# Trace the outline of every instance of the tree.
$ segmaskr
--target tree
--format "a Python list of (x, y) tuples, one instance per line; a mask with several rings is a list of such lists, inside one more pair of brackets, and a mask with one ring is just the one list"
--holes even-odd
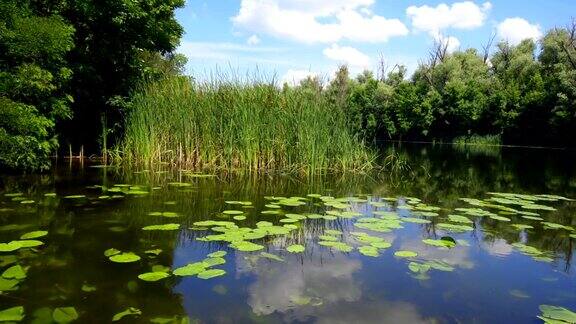
[[(73, 0), (63, 1), (30, 0), (32, 9), (41, 14), (59, 14), (75, 28), (74, 40), (75, 46), (66, 58), (73, 74), (70, 91), (75, 100), (73, 107), (74, 119), (59, 125), (59, 129), (63, 134), (66, 141), (77, 146), (86, 145), (88, 151), (96, 152), (98, 137), (109, 128), (121, 129), (125, 107), (117, 104), (122, 102), (145, 76), (150, 76), (150, 71), (158, 67), (159, 59), (171, 60), (171, 54), (178, 45), (183, 30), (175, 18), (174, 11), (184, 5), (184, 0)], [(105, 120), (109, 123), (103, 126), (100, 120)]]
[(58, 143), (54, 128), (56, 121), (71, 118), (69, 106), (72, 101), (71, 96), (67, 94), (66, 87), (72, 72), (66, 65), (65, 57), (73, 47), (73, 39), (74, 29), (58, 15), (37, 16), (27, 5), (15, 0), (5, 0), (0, 5), (0, 167), (12, 169), (35, 170), (48, 168), (50, 164), (49, 155), (56, 150)]
[(553, 131), (554, 136), (558, 139), (559, 144), (576, 145), (576, 20), (567, 28), (559, 28), (549, 31), (541, 41), (542, 46), (542, 50), (539, 57), (543, 67), (544, 81), (547, 91), (546, 96), (546, 104), (551, 108), (551, 113), (549, 123)]

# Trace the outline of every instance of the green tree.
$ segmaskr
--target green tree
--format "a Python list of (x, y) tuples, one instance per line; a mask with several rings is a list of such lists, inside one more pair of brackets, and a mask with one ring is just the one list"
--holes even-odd
[(542, 49), (539, 59), (542, 64), (543, 68), (545, 88), (547, 89), (546, 96), (546, 104), (551, 110), (549, 122), (551, 131), (559, 144), (576, 145), (576, 20), (567, 28), (559, 28), (549, 31), (541, 41)]
[(74, 29), (58, 15), (37, 16), (30, 8), (19, 1), (9, 0), (0, 3), (0, 167), (12, 169), (35, 170), (48, 168), (50, 164), (49, 155), (55, 152), (58, 144), (54, 129), (55, 123), (59, 120), (71, 118), (69, 106), (73, 99), (66, 92), (72, 71), (66, 66), (65, 57), (73, 47), (73, 39)]
[[(88, 151), (94, 152), (98, 151), (97, 140), (107, 128), (120, 130), (125, 112), (122, 104), (131, 92), (144, 77), (153, 76), (160, 69), (159, 60), (166, 60), (176, 66), (181, 66), (181, 57), (174, 58), (171, 54), (178, 45), (183, 30), (175, 18), (174, 11), (184, 5), (184, 0), (56, 0), (52, 1), (40, 0), (30, 0), (34, 11), (43, 14), (52, 13), (59, 14), (76, 29), (74, 40), (75, 46), (66, 59), (73, 74), (71, 93), (75, 100), (73, 107), (74, 120), (58, 125), (66, 140), (75, 146), (86, 145)], [(101, 125), (101, 120), (106, 120), (108, 125)]]

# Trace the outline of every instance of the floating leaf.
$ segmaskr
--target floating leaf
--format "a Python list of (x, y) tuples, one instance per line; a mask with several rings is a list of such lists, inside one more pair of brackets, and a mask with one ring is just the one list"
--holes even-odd
[(114, 315), (112, 319), (112, 321), (118, 321), (125, 317), (126, 316), (137, 316), (142, 314), (142, 312), (138, 309), (133, 307), (129, 307), (129, 308), (121, 312)]
[(49, 233), (46, 231), (32, 231), (34, 232), (30, 232), (23, 234), (20, 238), (20, 239), (25, 240), (38, 238), (46, 236)]
[(142, 229), (146, 231), (153, 230), (159, 230), (166, 231), (177, 230), (180, 228), (180, 224), (169, 223), (171, 224), (156, 225), (152, 225), (143, 227)]
[(403, 258), (412, 258), (417, 256), (418, 255), (416, 252), (407, 250), (399, 250), (401, 251), (396, 251), (394, 254), (395, 256)]
[(151, 272), (145, 273), (138, 275), (138, 278), (144, 281), (153, 282), (158, 281), (162, 279), (164, 279), (170, 276), (169, 274), (165, 272), (161, 272), (157, 271), (158, 272)]
[(196, 262), (194, 263), (190, 263), (185, 266), (178, 268), (173, 271), (173, 274), (177, 276), (191, 276), (196, 275), (206, 270), (207, 266), (205, 263), (201, 262)]
[(226, 271), (221, 269), (210, 269), (199, 273), (198, 276), (198, 278), (203, 279), (210, 279), (216, 277), (221, 276), (226, 274)]
[(22, 306), (17, 306), (11, 308), (5, 309), (1, 311), (0, 312), (0, 322), (16, 322), (21, 321), (25, 318), (24, 311), (24, 307)]
[(207, 256), (211, 258), (219, 258), (223, 257), (227, 255), (227, 252), (225, 251), (218, 251), (208, 254)]
[(239, 221), (245, 220), (246, 218), (246, 216), (242, 215), (236, 215), (238, 216), (233, 216), (233, 219)]
[(230, 215), (239, 215), (244, 213), (244, 211), (236, 210), (226, 210), (222, 212), (223, 214)]
[(374, 257), (378, 257), (379, 255), (378, 248), (371, 246), (362, 246), (358, 248), (358, 251), (362, 254), (366, 256)]
[(554, 320), (566, 323), (576, 323), (576, 313), (563, 307), (548, 305), (540, 305), (540, 309), (543, 315), (538, 317), (546, 321), (547, 319)]
[(123, 253), (112, 255), (109, 259), (114, 262), (119, 263), (127, 263), (136, 262), (140, 260), (141, 258), (137, 255), (131, 252), (123, 252)]
[(257, 251), (265, 248), (264, 247), (264, 246), (247, 241), (238, 241), (240, 242), (235, 242), (229, 245), (231, 247), (240, 251), (245, 252), (250, 252)]
[(87, 292), (93, 292), (97, 290), (96, 286), (85, 284), (83, 284), (81, 288), (82, 291)]
[(444, 248), (452, 248), (456, 246), (456, 244), (454, 241), (441, 239), (436, 240), (434, 239), (424, 239), (422, 242), (428, 245)]
[(21, 280), (27, 277), (26, 272), (24, 268), (23, 268), (19, 265), (15, 265), (7, 269), (2, 273), (2, 277), (6, 279), (14, 279)]
[(121, 252), (121, 251), (114, 248), (111, 248), (106, 250), (105, 249), (104, 254), (107, 258), (108, 257), (118, 254), (122, 253)]
[(158, 255), (164, 250), (161, 249), (150, 249), (152, 250), (147, 250), (143, 252), (147, 254), (152, 254), (157, 256)]
[(294, 244), (287, 247), (286, 250), (291, 253), (301, 253), (305, 251), (305, 247), (302, 245), (298, 244)]
[(68, 323), (73, 321), (77, 319), (78, 318), (78, 314), (75, 308), (73, 307), (58, 307), (53, 310), (52, 315), (52, 319), (57, 323)]

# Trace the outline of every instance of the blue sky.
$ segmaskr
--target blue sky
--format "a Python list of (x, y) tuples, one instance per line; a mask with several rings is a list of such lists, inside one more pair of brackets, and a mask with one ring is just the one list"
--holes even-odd
[(419, 60), (424, 58), (435, 40), (448, 43), (451, 50), (473, 47), (479, 48), (495, 33), (497, 40), (505, 39), (515, 44), (524, 38), (538, 39), (547, 30), (556, 26), (565, 26), (576, 12), (576, 0), (502, 0), (480, 1), (380, 0), (188, 0), (184, 9), (177, 10), (177, 18), (184, 27), (185, 33), (178, 51), (186, 55), (189, 61), (187, 67), (188, 73), (203, 78), (218, 68), (224, 71), (234, 70), (236, 74), (259, 73), (268, 76), (275, 75), (280, 81), (297, 82), (304, 77), (311, 74), (327, 78), (331, 76), (339, 64), (347, 64), (354, 74), (367, 68), (374, 70), (381, 56), (387, 65), (404, 64), (411, 72), (417, 67)]

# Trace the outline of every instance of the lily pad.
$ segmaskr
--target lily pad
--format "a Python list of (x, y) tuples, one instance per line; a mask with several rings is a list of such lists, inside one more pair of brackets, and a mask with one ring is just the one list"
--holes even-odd
[(138, 275), (138, 278), (144, 281), (153, 282), (158, 281), (162, 279), (168, 278), (170, 276), (168, 273), (164, 272), (147, 272), (149, 273), (145, 273)]
[(22, 306), (15, 306), (17, 307), (8, 308), (1, 311), (0, 312), (0, 322), (17, 322), (23, 320), (25, 316), (24, 313), (24, 307)]
[(379, 255), (378, 248), (371, 246), (362, 246), (358, 248), (358, 251), (362, 254), (366, 256), (374, 257), (378, 257)]
[(155, 230), (169, 231), (173, 230), (177, 230), (180, 228), (180, 224), (169, 223), (171, 224), (156, 225), (152, 225), (143, 227), (142, 229), (146, 231)]
[(69, 323), (77, 319), (78, 319), (78, 314), (75, 308), (73, 307), (58, 307), (53, 310), (52, 315), (52, 319), (57, 323)]
[(240, 251), (245, 252), (251, 252), (260, 250), (264, 249), (264, 246), (247, 241), (238, 241), (240, 242), (235, 242), (229, 245), (231, 247)]
[(116, 254), (109, 257), (110, 260), (117, 263), (130, 263), (139, 261), (141, 258), (137, 255), (131, 252), (125, 252), (117, 254)]
[(305, 247), (303, 245), (295, 244), (287, 247), (286, 250), (291, 253), (301, 253), (305, 251)]
[(22, 235), (20, 238), (22, 240), (34, 239), (46, 236), (49, 233), (46, 231), (32, 231), (34, 232), (29, 232)]
[(417, 256), (418, 255), (416, 252), (407, 250), (399, 250), (401, 251), (397, 251), (393, 254), (397, 257), (404, 258), (412, 258)]
[(7, 269), (2, 273), (2, 277), (6, 279), (14, 279), (21, 280), (25, 278), (26, 278), (26, 270), (19, 265), (15, 265)]
[(199, 273), (198, 276), (198, 278), (203, 279), (210, 279), (216, 277), (221, 276), (226, 274), (226, 271), (222, 269), (210, 269)]
[(129, 308), (121, 312), (114, 315), (112, 319), (112, 321), (118, 321), (125, 317), (126, 316), (137, 316), (142, 314), (142, 312), (138, 309), (133, 307), (129, 307)]
[(196, 262), (194, 263), (190, 263), (185, 266), (178, 268), (173, 271), (173, 274), (177, 276), (191, 276), (196, 275), (206, 270), (207, 266), (205, 263), (201, 262)]
[(223, 257), (227, 255), (227, 252), (225, 251), (218, 251), (208, 254), (207, 256), (211, 258), (219, 258)]
[(563, 307), (548, 305), (540, 305), (540, 309), (543, 315), (538, 317), (544, 320), (544, 321), (549, 320), (554, 320), (565, 323), (576, 323), (576, 313)]

